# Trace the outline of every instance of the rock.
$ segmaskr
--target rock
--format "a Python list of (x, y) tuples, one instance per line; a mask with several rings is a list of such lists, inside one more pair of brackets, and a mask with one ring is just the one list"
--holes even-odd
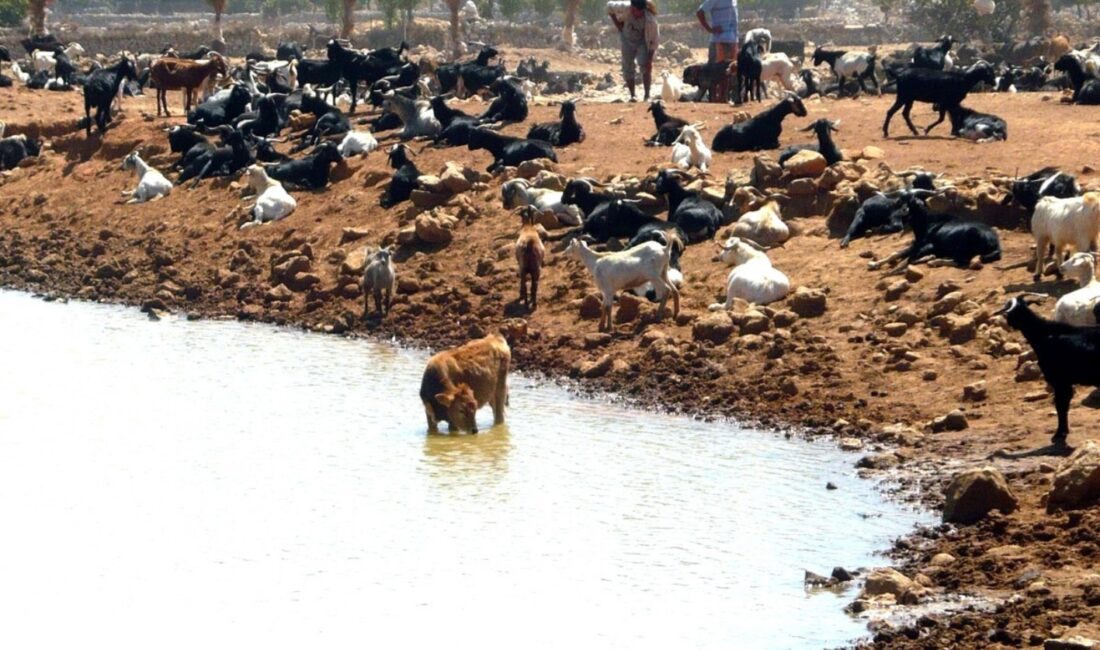
[(811, 197), (816, 195), (818, 191), (817, 183), (811, 178), (799, 178), (792, 181), (788, 184), (787, 191), (791, 197)]
[(754, 309), (744, 312), (738, 319), (740, 334), (744, 335), (753, 334), (760, 334), (769, 330), (770, 325), (770, 321), (766, 315), (761, 312)]
[(968, 421), (964, 413), (960, 410), (956, 409), (948, 414), (935, 419), (932, 423), (931, 427), (933, 432), (954, 431), (961, 431), (967, 429), (969, 425)]
[(586, 335), (584, 339), (584, 349), (594, 349), (608, 345), (612, 340), (612, 336), (607, 333), (592, 333)]
[(866, 469), (883, 470), (888, 469), (897, 465), (899, 461), (898, 457), (893, 453), (888, 452), (884, 453), (869, 454), (859, 459), (856, 464), (857, 468)]
[(285, 302), (291, 300), (293, 296), (293, 292), (284, 284), (280, 284), (266, 291), (265, 298), (271, 302)]
[(826, 485), (826, 489), (831, 491), (839, 489), (838, 488), (833, 482), (827, 482)]
[(858, 451), (864, 447), (863, 441), (857, 438), (841, 438), (838, 444), (840, 448), (845, 451)]
[(891, 595), (900, 600), (903, 594), (916, 587), (912, 580), (894, 569), (888, 567), (875, 569), (868, 575), (860, 597), (871, 597), (885, 595)]
[(419, 282), (412, 278), (404, 277), (400, 277), (397, 282), (397, 293), (405, 295), (417, 294), (421, 288)]
[(900, 298), (903, 294), (909, 290), (911, 286), (907, 280), (899, 279), (889, 285), (886, 289), (884, 297), (886, 301), (895, 301)]
[(421, 189), (432, 194), (444, 194), (449, 191), (443, 186), (442, 180), (438, 176), (430, 175), (421, 175), (418, 179), (417, 183)]
[(903, 322), (892, 322), (884, 326), (884, 330), (889, 336), (896, 337), (902, 336), (908, 329), (908, 325)]
[(397, 232), (396, 241), (398, 245), (407, 245), (414, 244), (417, 240), (415, 225), (409, 225), (402, 228)]
[[(1022, 364), (1017, 370), (1015, 377), (1015, 381), (1019, 383), (1033, 381), (1037, 381), (1043, 378), (1042, 371), (1036, 362), (1029, 361)], [(1044, 392), (1043, 397), (1047, 396)]]
[(707, 341), (717, 344), (725, 343), (733, 334), (734, 324), (729, 314), (723, 311), (710, 314), (695, 321), (692, 328), (693, 339), (697, 341)]
[(589, 320), (600, 318), (602, 311), (602, 301), (600, 297), (594, 294), (588, 294), (582, 300), (580, 306), (580, 316), (582, 319)]
[(411, 203), (417, 208), (421, 210), (429, 210), (440, 206), (444, 204), (451, 198), (451, 194), (441, 189), (441, 193), (435, 193), (419, 189), (413, 190), (410, 196)]
[(511, 318), (503, 322), (500, 327), (500, 333), (508, 340), (514, 342), (526, 339), (528, 335), (528, 324), (525, 319), (517, 318)]
[(544, 158), (531, 160), (522, 162), (517, 169), (517, 176), (527, 179), (532, 179), (541, 172), (547, 170), (554, 171), (555, 165), (551, 160)]
[(924, 272), (917, 268), (912, 266), (908, 266), (905, 272), (905, 278), (908, 282), (913, 283), (919, 282), (924, 276)]
[(935, 316), (947, 314), (953, 311), (965, 298), (964, 294), (959, 291), (952, 291), (936, 300), (927, 313), (930, 318)]
[(799, 392), (798, 386), (794, 379), (790, 377), (785, 377), (780, 384), (780, 391), (785, 395), (789, 397), (796, 396)]
[(998, 510), (1004, 514), (1009, 514), (1016, 510), (1018, 500), (1009, 487), (1003, 475), (992, 466), (968, 470), (954, 477), (945, 491), (945, 503), (943, 513), (943, 521), (949, 523), (970, 524), (982, 519), (993, 510)]
[(956, 558), (950, 554), (941, 552), (936, 554), (931, 558), (930, 563), (933, 566), (945, 566), (955, 562)]
[(642, 301), (638, 297), (632, 294), (623, 292), (619, 297), (617, 309), (615, 311), (615, 323), (628, 323), (637, 320), (640, 314)]
[(980, 381), (964, 386), (962, 397), (963, 401), (978, 402), (985, 401), (988, 397), (988, 390), (985, 381)]
[(1055, 639), (1048, 639), (1044, 641), (1043, 650), (1095, 650), (1100, 647), (1100, 643), (1092, 639), (1081, 636), (1072, 636)]
[(794, 324), (798, 319), (798, 315), (794, 312), (790, 310), (778, 310), (771, 319), (777, 328), (787, 328)]
[(801, 285), (788, 300), (788, 307), (800, 317), (805, 318), (817, 317), (823, 315), (826, 310), (826, 305), (827, 301), (825, 293), (818, 289), (812, 289)]
[(867, 146), (862, 149), (860, 156), (862, 159), (871, 160), (879, 160), (885, 158), (885, 153), (881, 148), (874, 146)]
[(535, 187), (557, 191), (563, 191), (566, 185), (567, 180), (565, 176), (548, 170), (543, 170), (536, 175), (532, 182)]
[(580, 372), (582, 377), (591, 379), (601, 377), (607, 374), (611, 369), (613, 365), (613, 357), (609, 354), (605, 354), (595, 361), (582, 363)]
[(831, 573), (831, 577), (838, 582), (848, 582), (854, 579), (854, 575), (850, 572), (842, 567), (834, 567)]
[(804, 574), (804, 585), (812, 587), (820, 587), (829, 586), (834, 583), (831, 579), (811, 571), (805, 569)]
[(1075, 508), (1092, 504), (1100, 499), (1100, 443), (1096, 440), (1087, 440), (1080, 444), (1074, 452), (1059, 467), (1054, 475), (1050, 492), (1047, 499), (1047, 509), (1052, 512), (1064, 508)]
[(824, 157), (818, 152), (810, 150), (803, 150), (793, 156), (786, 161), (784, 167), (787, 173), (793, 178), (806, 178), (811, 177), (815, 178), (819, 176), (824, 172), (828, 165)]
[(469, 190), (473, 184), (472, 180), (467, 176), (466, 171), (461, 165), (453, 162), (447, 162), (440, 174), (440, 180), (444, 188), (449, 192), (453, 194), (460, 194)]
[(775, 184), (781, 178), (783, 170), (775, 161), (765, 154), (754, 156), (753, 168), (750, 181), (752, 185), (759, 189), (765, 188)]
[(339, 242), (340, 245), (351, 242), (357, 241), (370, 235), (370, 229), (366, 227), (348, 227), (343, 228)]
[(449, 244), (453, 239), (453, 230), (457, 222), (457, 218), (445, 214), (425, 213), (417, 216), (415, 223), (415, 231), (418, 240), (430, 244)]

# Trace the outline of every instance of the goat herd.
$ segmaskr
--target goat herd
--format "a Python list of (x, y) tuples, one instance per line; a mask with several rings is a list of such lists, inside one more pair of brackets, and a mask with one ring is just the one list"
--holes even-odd
[[(812, 70), (797, 72), (788, 54), (771, 52), (771, 34), (752, 29), (736, 63), (689, 65), (681, 80), (665, 72), (661, 98), (648, 105), (656, 128), (647, 145), (671, 147), (670, 166), (643, 182), (668, 204), (667, 218), (656, 217), (645, 205), (592, 178), (513, 178), (500, 185), (504, 209), (517, 210), (522, 221), (515, 248), (522, 304), (535, 311), (548, 224), (569, 229), (553, 238), (569, 240), (563, 251), (588, 268), (603, 299), (599, 329), (611, 329), (615, 296), (626, 289), (657, 302), (660, 319), (671, 296), (677, 314), (684, 277), (679, 264), (686, 246), (713, 240), (723, 226), (731, 226), (718, 257), (731, 266), (724, 302), (710, 306), (715, 311), (731, 309), (738, 299), (764, 306), (789, 294), (791, 280), (771, 263), (766, 251), (792, 236), (781, 215), (785, 197), (728, 181), (723, 199), (689, 188), (691, 168), (707, 174), (714, 153), (779, 149), (784, 118), (808, 115), (802, 99), (814, 93), (836, 95), (872, 88), (897, 94), (883, 125), (884, 134), (898, 109), (915, 135), (909, 114), (915, 102), (931, 103), (940, 116), (924, 133), (949, 117), (953, 134), (984, 141), (1007, 138), (1005, 121), (964, 108), (963, 101), (978, 85), (1009, 91), (1072, 87), (1074, 103), (1100, 103), (1100, 49), (1065, 50), (1051, 67), (1039, 56), (1027, 67), (978, 59), (961, 69), (952, 56), (953, 39), (944, 36), (933, 48), (916, 47), (906, 62), (878, 62), (876, 53), (815, 49), (812, 63), (831, 67), (837, 84), (827, 88)], [(502, 135), (499, 125), (527, 121), (529, 101), (539, 82), (579, 89), (588, 73), (554, 73), (530, 60), (513, 75), (492, 62), (499, 52), (486, 45), (471, 62), (445, 63), (428, 54), (413, 63), (406, 44), (361, 52), (340, 39), (329, 41), (325, 59), (307, 59), (296, 43), (281, 43), (273, 56), (253, 52), (240, 67), (207, 49), (181, 54), (169, 48), (159, 55), (122, 53), (112, 65), (101, 57), (84, 73), (73, 62), (85, 54), (79, 45), (42, 40), (25, 43), (33, 76), (12, 62), (11, 74), (29, 87), (56, 90), (84, 87), (86, 137), (107, 132), (114, 105), (148, 85), (157, 88), (157, 112), (170, 115), (167, 90), (183, 91), (186, 122), (166, 129), (176, 180), (172, 181), (132, 151), (122, 163), (139, 177), (128, 203), (162, 200), (178, 185), (245, 173), (257, 197), (242, 228), (287, 218), (298, 205), (286, 188), (320, 190), (329, 184), (331, 168), (348, 157), (368, 154), (379, 147), (376, 134), (397, 129), (399, 140), (424, 139), (439, 147), (462, 146), (491, 153), (490, 174), (542, 159), (557, 160), (555, 150), (586, 140), (573, 101), (561, 101), (559, 120), (532, 125), (525, 138)], [(1033, 294), (1013, 298), (1004, 309), (1006, 321), (1025, 335), (1053, 392), (1058, 414), (1057, 442), (1068, 435), (1067, 413), (1074, 385), (1100, 385), (1100, 292), (1093, 255), (1100, 238), (1100, 193), (1082, 193), (1072, 175), (1046, 168), (1015, 182), (1010, 198), (1033, 212), (1031, 223), (1036, 242), (1035, 277), (1039, 279), (1050, 247), (1054, 252), (1054, 273), (1076, 278), (1082, 287), (1059, 298), (1053, 321), (1032, 312)], [(923, 172), (910, 177), (903, 190), (871, 196), (859, 208), (840, 246), (868, 234), (913, 231), (913, 243), (869, 267), (921, 262), (962, 266), (1001, 259), (998, 233), (986, 224), (932, 212), (925, 201), (937, 192), (937, 176)], [(776, 80), (787, 90), (773, 107), (719, 128), (708, 148), (697, 126), (667, 111), (694, 84), (700, 99), (716, 92), (720, 75), (736, 75), (736, 100), (763, 100), (767, 81)], [(389, 311), (397, 275), (392, 248), (369, 249), (363, 277), (364, 317), (370, 316), (370, 299), (381, 318)], [(401, 141), (387, 150), (392, 175), (379, 200), (386, 209), (410, 200), (422, 177), (410, 148)], [(504, 416), (498, 392), (478, 389), (476, 400), (458, 385), (436, 378), (444, 393), (428, 395), (429, 420), (472, 421), (449, 412), (456, 402), (469, 412), (491, 398)], [(783, 167), (814, 151), (830, 166), (845, 159), (832, 137), (839, 123), (821, 118), (803, 129), (816, 135), (816, 143), (787, 147), (778, 158)], [(20, 135), (5, 137), (0, 123), (0, 168), (7, 169), (40, 152), (41, 143)], [(479, 92), (492, 96), (484, 111), (470, 115), (448, 104), (449, 97)], [(380, 109), (353, 129), (351, 117), (361, 99)], [(296, 136), (290, 153), (309, 152), (296, 160), (274, 148), (287, 129)], [(504, 354), (495, 338), (489, 347), (496, 364)], [(0, 86), (11, 86), (12, 78), (0, 74)], [(0, 48), (0, 59), (12, 60), (9, 51)], [(888, 79), (880, 84), (876, 71), (881, 68)]]

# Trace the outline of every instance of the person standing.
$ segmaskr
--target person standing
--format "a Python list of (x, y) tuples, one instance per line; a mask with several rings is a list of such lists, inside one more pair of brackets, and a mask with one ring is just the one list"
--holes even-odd
[(659, 30), (656, 18), (656, 6), (646, 0), (630, 0), (630, 6), (621, 20), (613, 11), (609, 15), (620, 33), (622, 61), (622, 73), (632, 102), (636, 101), (636, 66), (641, 68), (644, 96), (644, 100), (649, 101), (652, 78), (652, 66), (659, 42)]
[[(708, 52), (708, 63), (736, 61), (739, 50), (738, 15), (737, 0), (704, 0), (697, 11), (696, 16), (702, 28), (710, 34), (710, 40)], [(710, 98), (712, 102), (728, 102), (730, 74), (722, 74), (716, 88), (711, 89)]]

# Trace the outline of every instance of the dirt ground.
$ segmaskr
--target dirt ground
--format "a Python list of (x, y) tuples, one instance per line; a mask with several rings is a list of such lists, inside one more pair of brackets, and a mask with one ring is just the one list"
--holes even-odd
[[(902, 248), (909, 235), (865, 238), (842, 251), (823, 211), (790, 220), (799, 234), (769, 256), (794, 284), (827, 292), (827, 310), (818, 317), (791, 318), (788, 300), (771, 306), (765, 331), (713, 342), (696, 330), (709, 305), (723, 296), (728, 268), (713, 260), (713, 244), (691, 246), (681, 262), (686, 277), (680, 318), (653, 323), (654, 306), (641, 304), (639, 317), (617, 325), (610, 337), (596, 336), (597, 321), (580, 317), (580, 302), (595, 289), (582, 265), (552, 252), (542, 280), (539, 310), (531, 315), (518, 306), (512, 246), (518, 223), (500, 204), (499, 178), (440, 209), (460, 217), (451, 244), (401, 246), (397, 256), (402, 287), (389, 317), (362, 321), (354, 259), (364, 247), (392, 241), (417, 211), (377, 206), (389, 174), (381, 151), (346, 164), (326, 191), (295, 193), (299, 209), (284, 222), (238, 231), (237, 210), (247, 205), (238, 183), (219, 178), (194, 190), (178, 187), (164, 201), (124, 206), (120, 193), (137, 185), (120, 161), (140, 144), (148, 161), (164, 171), (173, 161), (162, 130), (182, 118), (156, 118), (152, 98), (126, 99), (123, 117), (102, 141), (75, 129), (83, 107), (80, 95), (1, 89), (0, 114), (12, 133), (42, 134), (52, 144), (42, 157), (0, 178), (0, 284), (61, 296), (124, 303), (209, 317), (226, 315), (337, 333), (370, 334), (439, 348), (503, 327), (512, 338), (517, 369), (554, 378), (571, 377), (583, 391), (620, 394), (642, 406), (858, 438), (869, 455), (867, 474), (889, 473), (936, 507), (944, 485), (960, 468), (992, 464), (1005, 473), (1022, 506), (1014, 513), (973, 525), (920, 531), (896, 545), (898, 566), (908, 575), (926, 574), (935, 594), (970, 594), (991, 598), (996, 611), (927, 616), (911, 626), (878, 625), (872, 645), (884, 648), (1021, 647), (1070, 633), (1096, 637), (1100, 598), (1095, 552), (1100, 520), (1097, 509), (1048, 516), (1041, 501), (1064, 451), (1046, 448), (1056, 423), (1043, 380), (1017, 372), (1027, 343), (992, 315), (1009, 294), (1023, 290), (1068, 291), (1069, 284), (1033, 283), (1026, 267), (1032, 237), (1021, 229), (1000, 229), (1005, 259), (981, 269), (918, 268), (899, 297), (887, 299), (887, 286), (901, 278), (867, 270), (868, 259)], [(788, 120), (783, 144), (813, 141), (797, 130), (822, 116), (842, 119), (838, 142), (848, 152), (877, 145), (892, 170), (919, 167), (957, 177), (1024, 174), (1050, 164), (1078, 174), (1083, 185), (1100, 183), (1088, 166), (1100, 159), (1100, 125), (1092, 108), (1061, 105), (1056, 96), (973, 95), (967, 104), (1008, 120), (1010, 140), (981, 146), (949, 138), (946, 124), (930, 137), (911, 138), (899, 119), (887, 140), (880, 127), (891, 97), (809, 101), (809, 117)], [(654, 128), (644, 104), (581, 102), (578, 115), (589, 136), (583, 144), (560, 150), (558, 171), (567, 176), (644, 176), (666, 161), (670, 150), (641, 145)], [(436, 173), (450, 160), (483, 170), (491, 162), (486, 152), (414, 146), (422, 173)], [(972, 331), (960, 333), (933, 318), (937, 299), (961, 290)], [(670, 112), (705, 124), (707, 139), (730, 119), (734, 107), (678, 104)], [(1083, 391), (1071, 409), (1071, 446), (1096, 435), (1100, 411), (1082, 404)], [(716, 154), (711, 173), (719, 185), (729, 173), (745, 175), (753, 163), (753, 154)], [(956, 409), (964, 411), (969, 427), (958, 432), (933, 432), (929, 422)], [(528, 124), (507, 126), (507, 133), (524, 134), (530, 122), (555, 119), (556, 106), (535, 105)], [(984, 380), (988, 397), (964, 402), (964, 387)], [(581, 70), (587, 63), (557, 55), (554, 65)], [(283, 277), (286, 261), (305, 257), (295, 275)], [(933, 555), (947, 552), (956, 562), (932, 566)], [(913, 112), (918, 125), (932, 120), (926, 107)], [(179, 113), (180, 96), (173, 92), (169, 102)], [(909, 320), (904, 332), (886, 325)]]

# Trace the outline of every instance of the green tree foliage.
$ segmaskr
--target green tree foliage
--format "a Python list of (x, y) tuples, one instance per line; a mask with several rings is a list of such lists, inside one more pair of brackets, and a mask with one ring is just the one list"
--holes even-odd
[(15, 27), (20, 25), (27, 11), (27, 4), (26, 0), (0, 0), (0, 26), (7, 27)]
[(995, 13), (988, 16), (979, 16), (973, 7), (972, 0), (910, 0), (908, 18), (930, 39), (949, 33), (957, 39), (976, 36), (997, 41), (1006, 41), (1015, 39), (1020, 20), (1023, 0), (997, 0)]

